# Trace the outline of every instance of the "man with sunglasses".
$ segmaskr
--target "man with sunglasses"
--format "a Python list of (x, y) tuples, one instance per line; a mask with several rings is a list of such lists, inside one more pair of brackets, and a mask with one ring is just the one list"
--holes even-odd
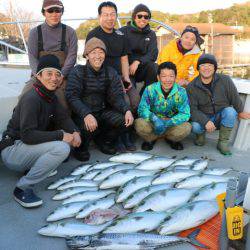
[(130, 50), (130, 54), (128, 55), (129, 61), (129, 72), (136, 82), (144, 81), (144, 85), (141, 91), (141, 95), (146, 87), (152, 83), (157, 82), (157, 66), (155, 62), (157, 58), (158, 54), (157, 41), (156, 35), (154, 31), (150, 29), (149, 22), (151, 16), (151, 12), (147, 6), (143, 4), (138, 4), (134, 9), (132, 15), (132, 20), (128, 22), (127, 26), (125, 26), (120, 29), (125, 35), (128, 39)]
[(57, 0), (44, 0), (42, 8), (42, 13), (45, 18), (45, 22), (42, 24), (34, 28), (30, 32), (28, 42), (28, 51), (29, 61), (32, 72), (32, 78), (26, 85), (21, 95), (31, 89), (34, 82), (36, 78), (34, 78), (39, 59), (42, 55), (52, 54), (58, 57), (59, 60), (62, 67), (62, 71), (63, 79), (61, 86), (57, 89), (56, 93), (59, 100), (63, 106), (67, 108), (67, 105), (65, 100), (64, 93), (66, 83), (65, 79), (66, 79), (69, 72), (76, 62), (77, 52), (77, 38), (76, 33), (74, 29), (66, 25), (61, 23), (61, 18), (64, 11), (64, 7), (61, 1)]

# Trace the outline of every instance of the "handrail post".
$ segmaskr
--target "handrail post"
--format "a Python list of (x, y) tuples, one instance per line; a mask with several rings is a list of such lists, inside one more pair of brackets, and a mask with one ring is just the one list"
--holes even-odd
[(26, 53), (28, 53), (27, 45), (25, 40), (21, 25), (20, 24), (18, 20), (17, 19), (17, 24), (19, 31), (21, 35), (21, 39), (22, 38)]

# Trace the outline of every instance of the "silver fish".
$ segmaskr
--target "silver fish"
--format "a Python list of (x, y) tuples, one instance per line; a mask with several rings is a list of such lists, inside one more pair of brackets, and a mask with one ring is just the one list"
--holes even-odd
[(127, 198), (133, 193), (139, 189), (145, 187), (150, 186), (152, 181), (154, 177), (152, 176), (143, 176), (141, 177), (136, 177), (131, 180), (127, 182), (122, 186), (119, 189), (117, 193), (116, 202), (120, 203), (121, 202), (122, 202)]
[(71, 172), (71, 175), (81, 175), (86, 173), (87, 171), (93, 164), (86, 164), (79, 166)]
[(103, 170), (100, 169), (95, 169), (91, 170), (85, 174), (81, 176), (81, 179), (86, 180), (91, 180), (98, 174)]
[(85, 218), (87, 216), (93, 211), (97, 209), (107, 209), (114, 205), (115, 203), (114, 199), (115, 195), (113, 194), (111, 194), (103, 198), (89, 203), (79, 211), (77, 215), (76, 216), (77, 219)]
[(201, 174), (199, 175), (188, 177), (175, 185), (176, 188), (190, 188), (201, 187), (212, 183), (223, 182), (227, 182), (229, 178), (230, 177), (214, 175)]
[(59, 186), (57, 189), (57, 190), (62, 191), (60, 190), (64, 190), (68, 188), (79, 187), (94, 187), (98, 186), (98, 182), (96, 182), (92, 180), (87, 180), (81, 179), (79, 180), (75, 180), (71, 181)]
[(200, 171), (198, 170), (203, 170), (207, 168), (209, 161), (208, 159), (201, 159), (197, 161), (192, 164), (191, 168), (192, 170), (196, 170)]
[(198, 171), (188, 170), (173, 170), (171, 171), (166, 171), (162, 172), (156, 176), (152, 182), (153, 185), (157, 184), (161, 184), (168, 183), (178, 182), (183, 179), (188, 177), (191, 176), (199, 174), (199, 172)]
[(79, 179), (79, 176), (69, 176), (62, 178), (50, 184), (48, 187), (49, 190), (55, 189), (59, 187), (61, 185), (70, 181), (74, 180)]
[(117, 164), (119, 165), (112, 166), (105, 169), (94, 177), (93, 180), (98, 181), (104, 180), (106, 178), (112, 174), (117, 172), (121, 170), (125, 170), (132, 169), (134, 168), (135, 164)]
[(135, 169), (130, 169), (132, 170), (122, 170), (115, 173), (109, 176), (102, 181), (99, 186), (100, 189), (106, 189), (110, 188), (119, 187), (135, 177), (144, 176), (149, 176), (154, 174), (155, 172), (156, 171), (151, 171)]
[(157, 228), (160, 224), (169, 214), (165, 212), (142, 212), (140, 213), (133, 213), (126, 216), (113, 222), (113, 223), (104, 230), (104, 233), (133, 233), (145, 231), (146, 232), (151, 231)]
[(162, 157), (158, 156), (159, 157), (153, 157), (144, 161), (143, 161), (136, 166), (136, 169), (149, 170), (158, 170), (167, 168), (177, 160), (175, 159), (166, 157)]
[(131, 163), (137, 164), (143, 161), (152, 157), (154, 156), (148, 153), (141, 152), (137, 152), (135, 153), (124, 153), (117, 155), (114, 156), (109, 159), (110, 161), (114, 162)]
[(152, 193), (153, 193), (160, 190), (166, 190), (172, 187), (174, 185), (170, 183), (168, 184), (154, 185), (147, 187), (142, 188), (138, 190), (133, 194), (130, 195), (123, 203), (124, 208), (127, 209), (132, 208), (139, 204), (143, 199)]
[(187, 157), (182, 157), (184, 158), (175, 161), (172, 165), (172, 167), (178, 165), (191, 165), (198, 161), (200, 159), (196, 159)]
[(121, 162), (112, 162), (108, 161), (108, 162), (97, 163), (92, 166), (89, 170), (92, 170), (97, 169), (99, 170), (103, 169), (101, 170), (108, 168), (112, 166), (114, 166), (122, 164)]
[(217, 196), (218, 195), (222, 193), (226, 192), (227, 187), (227, 183), (225, 182), (219, 182), (217, 183), (213, 183), (205, 186), (196, 191), (191, 198), (191, 201), (209, 200), (215, 200)]
[(63, 204), (72, 203), (70, 202), (87, 201), (96, 200), (104, 197), (112, 193), (115, 193), (115, 191), (111, 189), (107, 190), (103, 190), (93, 191), (88, 191), (82, 192), (72, 196), (67, 199), (63, 201)]
[(78, 193), (86, 191), (95, 191), (99, 189), (96, 187), (72, 187), (74, 188), (69, 188), (61, 191), (55, 194), (53, 198), (51, 199), (56, 200), (61, 200), (66, 199)]
[(51, 222), (67, 218), (75, 217), (75, 216), (83, 207), (89, 203), (89, 201), (85, 201), (81, 202), (77, 202), (71, 203), (64, 205), (62, 205), (57, 208), (48, 216), (47, 221), (50, 222)]
[(207, 170), (203, 171), (204, 174), (217, 175), (223, 175), (228, 173), (234, 169), (228, 168), (211, 168), (209, 169), (205, 169)]
[(168, 235), (172, 234), (198, 226), (204, 223), (208, 220), (215, 216), (218, 212), (218, 209), (217, 202), (213, 201), (199, 201), (195, 202), (191, 202), (184, 206), (179, 208), (168, 217), (165, 220), (159, 227), (157, 230), (160, 234), (164, 235)]
[(99, 225), (90, 225), (78, 222), (69, 222), (65, 223), (61, 222), (62, 223), (52, 223), (45, 226), (41, 228), (38, 232), (40, 234), (45, 236), (60, 237), (66, 237), (79, 236), (92, 235), (97, 234), (104, 230), (107, 226), (111, 224), (113, 222), (109, 222)]
[(153, 193), (148, 196), (141, 201), (134, 209), (135, 212), (141, 212), (149, 210), (156, 211), (165, 211), (176, 207), (186, 203), (191, 198), (193, 194), (196, 190), (192, 189), (169, 189), (167, 190), (161, 190)]

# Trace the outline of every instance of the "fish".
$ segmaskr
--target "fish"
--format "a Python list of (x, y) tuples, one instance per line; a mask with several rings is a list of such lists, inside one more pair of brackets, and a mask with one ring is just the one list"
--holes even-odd
[(99, 186), (100, 189), (106, 189), (110, 188), (119, 187), (135, 177), (144, 176), (149, 176), (154, 174), (155, 172), (156, 171), (151, 171), (135, 169), (130, 169), (132, 170), (122, 170), (115, 173), (109, 176), (102, 181)]
[(196, 191), (191, 198), (190, 201), (210, 200), (215, 200), (217, 196), (218, 195), (222, 193), (226, 192), (227, 187), (227, 183), (225, 182), (219, 182), (217, 183), (213, 183), (205, 186)]
[(107, 190), (89, 191), (82, 192), (72, 196), (67, 199), (66, 198), (63, 202), (63, 204), (72, 203), (70, 202), (87, 201), (96, 200), (104, 197), (112, 193), (115, 193), (115, 191), (111, 189), (109, 189)]
[(85, 174), (88, 170), (93, 164), (85, 164), (80, 166), (79, 166), (72, 171), (71, 174), (72, 175), (80, 175)]
[(219, 210), (218, 207), (217, 202), (213, 201), (195, 201), (197, 202), (192, 202), (185, 205), (175, 210), (172, 214), (165, 218), (164, 222), (158, 227), (157, 231), (162, 235), (168, 235), (177, 233), (200, 225), (204, 223), (213, 217), (217, 214)]
[(61, 191), (67, 189), (67, 188), (80, 187), (96, 187), (98, 186), (98, 182), (91, 180), (85, 179), (87, 180), (81, 179), (79, 180), (75, 180), (71, 181), (59, 186), (57, 189), (57, 190)]
[(119, 165), (115, 165), (107, 168), (103, 170), (93, 178), (93, 180), (98, 181), (104, 180), (106, 178), (112, 174), (117, 172), (121, 170), (125, 170), (132, 169), (134, 168), (135, 164), (117, 164)]
[(169, 184), (154, 185), (142, 188), (136, 191), (127, 198), (123, 203), (124, 208), (127, 209), (133, 208), (135, 206), (139, 203), (146, 197), (152, 193), (153, 193), (160, 190), (166, 190), (172, 187), (174, 185), (171, 183), (167, 183)]
[(130, 233), (143, 232), (141, 231), (147, 232), (151, 231), (157, 228), (160, 224), (169, 214), (166, 212), (155, 212), (149, 211), (151, 212), (142, 212), (129, 214), (126, 216), (122, 218), (116, 220), (102, 232), (105, 233)]
[(68, 176), (63, 178), (62, 178), (56, 181), (55, 181), (49, 185), (47, 189), (51, 190), (56, 189), (61, 185), (70, 181), (75, 180), (81, 178), (78, 176)]
[(203, 170), (207, 168), (209, 161), (209, 159), (200, 159), (196, 161), (192, 164), (191, 168), (192, 170), (196, 170), (200, 171), (198, 170)]
[(115, 204), (115, 200), (114, 199), (115, 195), (113, 194), (111, 194), (101, 199), (99, 199), (89, 203), (80, 210), (76, 216), (76, 219), (81, 219), (86, 217), (93, 211), (97, 209), (107, 209), (114, 205)]
[(166, 171), (162, 172), (155, 176), (154, 180), (152, 182), (153, 185), (160, 184), (169, 183), (178, 182), (187, 177), (199, 174), (199, 171), (189, 170), (180, 170), (176, 169), (178, 170), (174, 170)]
[(192, 196), (196, 189), (177, 189), (173, 188), (171, 189), (158, 191), (151, 194), (142, 200), (133, 210), (135, 212), (141, 212), (149, 210), (156, 211), (165, 211), (174, 208), (183, 204), (187, 202)]
[(121, 162), (112, 162), (108, 161), (108, 162), (97, 163), (93, 165), (92, 166), (89, 170), (94, 170), (94, 169), (98, 170), (102, 170), (108, 168), (112, 166), (114, 166), (122, 164)]
[(138, 152), (134, 153), (123, 153), (118, 155), (112, 156), (109, 160), (113, 162), (131, 163), (137, 164), (143, 161), (152, 157), (153, 157), (153, 155), (148, 153), (141, 152)]
[(208, 169), (205, 169), (207, 170), (203, 171), (204, 174), (217, 175), (223, 175), (228, 173), (234, 169), (231, 168), (212, 168)]
[(112, 221), (99, 225), (89, 225), (84, 223), (76, 222), (67, 222), (51, 223), (47, 225), (46, 225), (39, 230), (38, 233), (45, 236), (60, 237), (64, 237), (81, 236), (98, 234), (99, 233), (112, 223)]
[(154, 176), (144, 176), (140, 177), (136, 177), (131, 180), (127, 182), (122, 186), (121, 186), (117, 192), (116, 201), (118, 203), (122, 202), (127, 198), (133, 193), (139, 189), (145, 187), (150, 186)]
[(81, 179), (86, 180), (91, 180), (98, 174), (103, 170), (100, 169), (93, 169), (91, 170), (85, 174), (81, 176)]
[(162, 157), (158, 156), (157, 157), (153, 157), (143, 161), (136, 166), (136, 169), (149, 170), (156, 170), (165, 169), (167, 168), (177, 160), (175, 159), (166, 157)]
[(60, 191), (54, 195), (52, 199), (55, 200), (61, 200), (69, 198), (71, 196), (84, 191), (94, 191), (98, 190), (98, 187), (72, 187), (74, 188), (70, 188)]
[(203, 174), (199, 174), (201, 175), (192, 176), (188, 177), (175, 185), (176, 188), (190, 188), (201, 187), (212, 183), (221, 182), (227, 182), (229, 179), (229, 177), (223, 176), (213, 175)]
[(192, 158), (186, 157), (182, 157), (184, 158), (175, 161), (171, 166), (173, 167), (177, 165), (191, 165), (198, 161), (199, 159)]
[(86, 205), (90, 202), (88, 201), (84, 201), (82, 202), (75, 202), (63, 205), (62, 205), (58, 207), (51, 213), (50, 214), (47, 218), (47, 222), (51, 222), (64, 219), (67, 218), (75, 217), (78, 212)]

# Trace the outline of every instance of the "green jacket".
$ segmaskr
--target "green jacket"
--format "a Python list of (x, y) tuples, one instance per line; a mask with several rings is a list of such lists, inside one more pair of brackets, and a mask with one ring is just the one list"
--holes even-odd
[(165, 98), (161, 88), (161, 82), (157, 82), (150, 85), (144, 90), (138, 109), (138, 113), (139, 117), (144, 119), (150, 122), (152, 114), (155, 114), (159, 118), (171, 118), (168, 121), (168, 125), (171, 126), (179, 125), (189, 120), (190, 116), (190, 109), (187, 95), (186, 90), (182, 87), (175, 83), (174, 84), (171, 91), (166, 99)]

